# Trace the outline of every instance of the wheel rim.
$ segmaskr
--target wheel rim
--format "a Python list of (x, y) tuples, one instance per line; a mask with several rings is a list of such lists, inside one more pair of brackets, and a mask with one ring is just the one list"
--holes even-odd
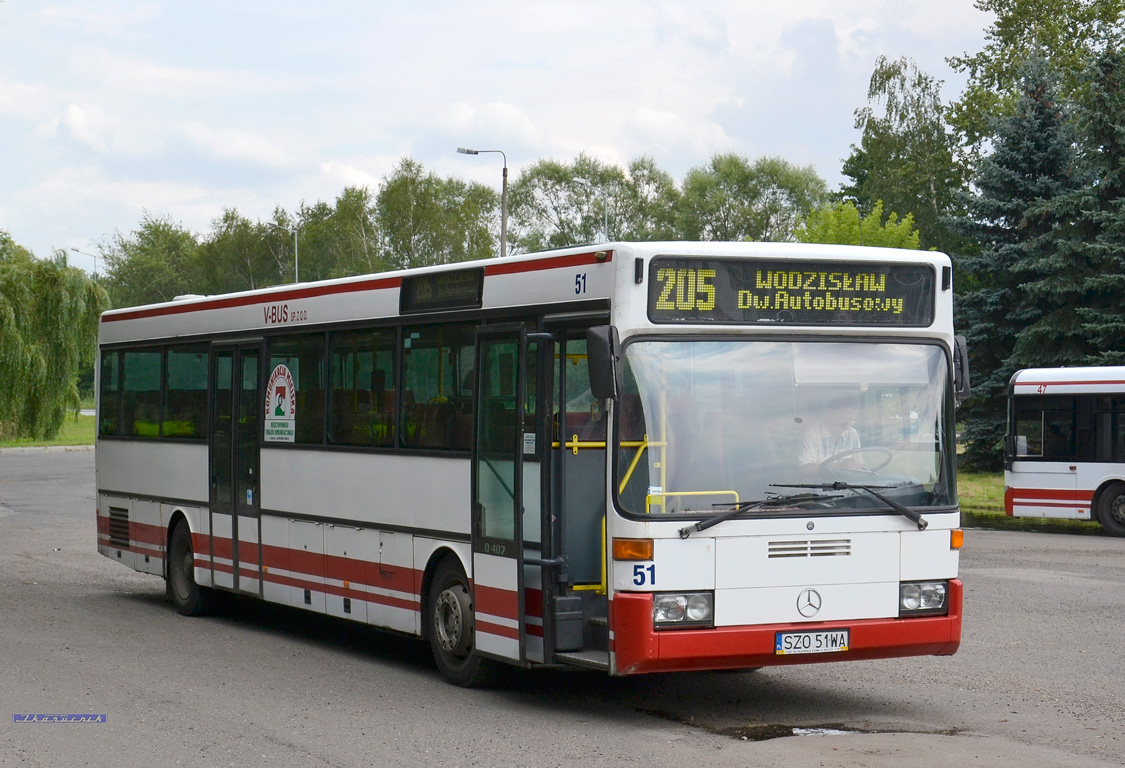
[(468, 593), (462, 585), (453, 585), (441, 592), (435, 601), (434, 620), (434, 631), (439, 647), (453, 658), (464, 658), (467, 654), (468, 637), (467, 616), (463, 606)]
[(1110, 506), (1110, 515), (1115, 522), (1120, 525), (1125, 526), (1125, 493), (1116, 496), (1113, 500)]

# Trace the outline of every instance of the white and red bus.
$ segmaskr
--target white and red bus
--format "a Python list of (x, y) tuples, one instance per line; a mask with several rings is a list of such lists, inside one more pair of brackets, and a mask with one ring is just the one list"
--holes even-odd
[[(174, 606), (185, 614), (205, 612), (216, 592), (236, 593), (426, 638), (442, 674), (457, 684), (476, 685), (499, 663), (592, 667), (613, 675), (954, 653), (960, 642), (962, 585), (957, 576), (961, 537), (954, 471), (954, 407), (964, 356), (953, 335), (950, 260), (937, 253), (794, 244), (669, 242), (613, 244), (183, 300), (106, 312), (100, 322), (97, 469), (98, 549), (111, 559), (166, 579)], [(810, 443), (846, 399), (848, 449), (808, 459)]]
[(1009, 382), (1008, 434), (1005, 443), (1005, 508), (1008, 516), (1098, 520), (1107, 534), (1125, 537), (1125, 367), (1075, 367), (1019, 370)]

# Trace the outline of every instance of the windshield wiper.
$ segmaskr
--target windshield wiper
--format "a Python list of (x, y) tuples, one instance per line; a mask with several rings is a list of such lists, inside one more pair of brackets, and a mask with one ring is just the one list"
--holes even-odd
[[(814, 500), (819, 501), (833, 497), (820, 494), (793, 494), (779, 496), (735, 505), (729, 509), (710, 517), (680, 529), (679, 534), (682, 539), (688, 538), (692, 532), (700, 532), (746, 512), (776, 505), (785, 505)], [(782, 487), (804, 487), (802, 486), (778, 486)]]
[(856, 484), (843, 481), (836, 481), (832, 483), (810, 484), (772, 484), (776, 487), (828, 490), (862, 490), (873, 496), (895, 511), (917, 524), (919, 530), (924, 530), (928, 527), (928, 523), (918, 511), (909, 508), (879, 492), (877, 488), (886, 489), (896, 486), (876, 486), (861, 484)]

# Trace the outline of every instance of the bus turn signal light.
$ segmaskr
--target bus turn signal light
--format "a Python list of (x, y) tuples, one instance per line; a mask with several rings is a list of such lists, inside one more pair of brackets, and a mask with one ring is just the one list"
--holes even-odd
[(650, 539), (624, 539), (614, 538), (612, 545), (612, 551), (613, 559), (617, 561), (623, 560), (646, 561), (654, 559), (654, 541)]
[(955, 529), (951, 531), (951, 550), (960, 550), (963, 545), (963, 540), (964, 534), (962, 529)]

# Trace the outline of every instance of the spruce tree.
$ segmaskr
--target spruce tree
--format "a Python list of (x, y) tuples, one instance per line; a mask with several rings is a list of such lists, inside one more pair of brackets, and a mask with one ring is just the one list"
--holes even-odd
[(1090, 342), (1087, 363), (1103, 365), (1125, 365), (1125, 55), (1119, 42), (1107, 47), (1087, 69), (1088, 91), (1079, 112), (1085, 154), (1097, 183), (1089, 188), (1075, 207), (1080, 208), (1086, 236), (1083, 243), (1089, 255), (1091, 268), (1086, 280), (1086, 295), (1078, 311), (1085, 324), (1084, 331)]
[(1059, 264), (1060, 221), (1050, 203), (1078, 187), (1075, 170), (1076, 156), (1064, 110), (1055, 96), (1056, 75), (1042, 58), (1030, 60), (1024, 67), (1020, 95), (1014, 113), (996, 123), (991, 153), (982, 158), (974, 183), (977, 193), (968, 201), (969, 216), (960, 222), (963, 233), (980, 244), (980, 253), (964, 255), (959, 263), (974, 285), (959, 301), (959, 323), (970, 344), (970, 363), (974, 392), (961, 413), (965, 425), (962, 436), (967, 448), (962, 461), (969, 467), (998, 468), (1006, 418), (1006, 393), (1011, 375), (1020, 368), (1045, 363), (1027, 343), (1026, 329), (1035, 328), (1051, 310), (1041, 297)]

